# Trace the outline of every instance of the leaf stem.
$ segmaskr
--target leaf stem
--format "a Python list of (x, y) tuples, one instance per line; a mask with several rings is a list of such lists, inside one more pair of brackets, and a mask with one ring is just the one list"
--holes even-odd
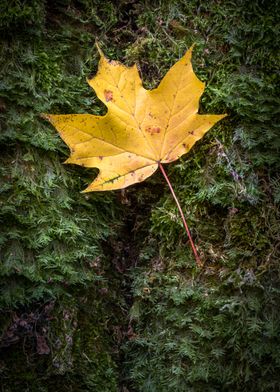
[(197, 264), (200, 268), (202, 265), (202, 263), (198, 254), (196, 248), (192, 239), (191, 234), (189, 229), (185, 218), (180, 204), (177, 198), (172, 186), (166, 173), (161, 163), (159, 161), (159, 167), (169, 187), (173, 197), (176, 203), (182, 219), (184, 226), (186, 231), (192, 248), (196, 261)]

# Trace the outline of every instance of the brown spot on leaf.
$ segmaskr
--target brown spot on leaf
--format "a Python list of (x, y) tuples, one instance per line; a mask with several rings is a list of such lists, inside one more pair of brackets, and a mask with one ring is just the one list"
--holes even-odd
[(189, 134), (194, 135), (194, 131), (190, 131)]
[(113, 92), (109, 90), (104, 90), (104, 95), (106, 102), (112, 101), (113, 99)]
[(160, 133), (161, 129), (160, 127), (154, 126), (149, 126), (145, 128), (145, 131), (150, 134), (151, 134), (151, 135)]
[(103, 160), (103, 156), (99, 156), (99, 159), (102, 160)]

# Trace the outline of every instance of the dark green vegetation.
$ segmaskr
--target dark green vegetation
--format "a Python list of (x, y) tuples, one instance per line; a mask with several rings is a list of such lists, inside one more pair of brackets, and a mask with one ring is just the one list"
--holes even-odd
[[(0, 362), (1, 386), (3, 392), (102, 391), (148, 392), (189, 391), (279, 391), (280, 377), (279, 237), (280, 165), (279, 151), (280, 143), (277, 89), (279, 85), (277, 13), (279, 6), (276, 1), (120, 1), (118, 5), (109, 1), (42, 1), (1, 1), (0, 8), (1, 47), (0, 115), (1, 175), (1, 330), (2, 337)], [(166, 168), (187, 216), (191, 230), (204, 264), (200, 271), (196, 267), (176, 207), (160, 174), (123, 192), (83, 195), (79, 193), (93, 177), (93, 171), (61, 164), (68, 154), (67, 149), (52, 127), (40, 117), (40, 113), (104, 113), (104, 109), (86, 83), (86, 77), (97, 70), (98, 54), (93, 44), (97, 38), (108, 57), (139, 65), (146, 87), (154, 87), (174, 62), (195, 42), (194, 68), (201, 79), (207, 81), (207, 89), (201, 101), (201, 112), (228, 113), (229, 117), (216, 127), (185, 157)]]

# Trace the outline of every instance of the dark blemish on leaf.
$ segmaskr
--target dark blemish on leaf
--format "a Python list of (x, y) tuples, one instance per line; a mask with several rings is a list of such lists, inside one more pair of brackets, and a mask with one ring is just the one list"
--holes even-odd
[(131, 176), (134, 176), (135, 174), (134, 170), (132, 173), (131, 171)]
[(99, 156), (99, 159), (102, 160), (103, 160), (103, 156)]
[(150, 134), (152, 135), (160, 133), (161, 129), (160, 127), (154, 126), (149, 126), (145, 128), (145, 131)]
[(104, 95), (106, 102), (112, 101), (113, 99), (113, 92), (109, 90), (104, 90)]
[(190, 131), (189, 133), (190, 135), (194, 135), (194, 131)]
[(184, 143), (182, 144), (184, 148), (187, 148), (187, 145)]

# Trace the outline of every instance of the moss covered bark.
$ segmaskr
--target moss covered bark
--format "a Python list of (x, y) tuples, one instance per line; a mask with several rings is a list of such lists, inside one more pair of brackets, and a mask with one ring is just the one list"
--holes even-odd
[[(145, 392), (194, 391), (279, 391), (279, 386), (279, 234), (279, 153), (278, 90), (279, 37), (276, 18), (279, 5), (277, 1), (166, 1), (144, 2), (78, 1), (62, 0), (55, 2), (29, 1), (1, 2), (0, 22), (1, 30), (0, 138), (1, 148), (1, 322), (2, 337), (0, 367), (3, 391), (141, 391)], [(200, 78), (208, 83), (201, 103), (201, 112), (229, 113), (229, 117), (211, 131), (188, 155), (166, 168), (184, 209), (204, 265), (202, 269), (197, 269), (175, 205), (159, 172), (146, 182), (119, 192), (85, 195), (79, 193), (90, 181), (95, 172), (61, 164), (68, 154), (67, 149), (51, 127), (40, 117), (40, 113), (104, 113), (104, 109), (86, 83), (86, 77), (96, 71), (98, 55), (94, 45), (96, 38), (108, 57), (139, 65), (146, 87), (154, 87), (174, 62), (195, 41), (194, 67)]]

